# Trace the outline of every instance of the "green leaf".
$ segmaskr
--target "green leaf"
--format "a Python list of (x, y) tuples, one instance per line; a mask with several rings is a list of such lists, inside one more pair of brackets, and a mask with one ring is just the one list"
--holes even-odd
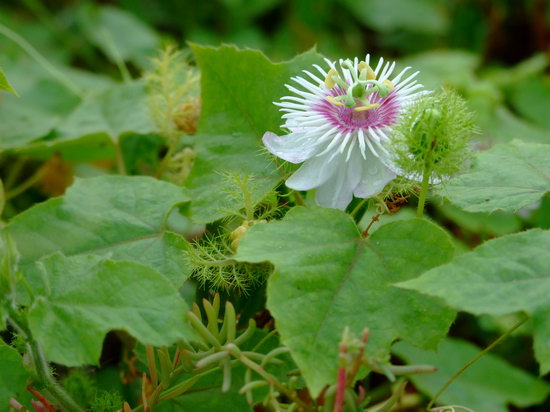
[[(19, 256), (12, 239), (4, 232), (0, 232), (0, 331), (4, 331), (6, 328), (6, 308), (12, 304), (12, 296), (10, 296), (13, 292), (19, 276), (18, 271)], [(0, 190), (4, 190), (3, 189), (0, 181)]]
[(0, 407), (4, 410), (8, 410), (8, 403), (10, 398), (14, 397), (20, 393), (25, 391), (27, 379), (30, 377), (24, 366), (22, 357), (15, 349), (7, 345), (0, 339)]
[(534, 351), (537, 359), (539, 361), (541, 374), (544, 374), (550, 371), (550, 307), (543, 308), (536, 311), (533, 316)]
[(370, 27), (383, 32), (398, 30), (409, 30), (415, 32), (434, 34), (442, 34), (448, 25), (448, 19), (436, 2), (429, 0), (372, 0), (368, 2), (360, 2), (352, 0), (347, 0), (343, 2), (365, 24)]
[(523, 142), (516, 140), (508, 144), (497, 145), (486, 151), (478, 153), (474, 166), (468, 172), (453, 179), (439, 190), (440, 195), (444, 196), (456, 205), (467, 211), (474, 212), (492, 212), (499, 209), (506, 211), (514, 211), (538, 201), (544, 194), (550, 190), (550, 165), (547, 160), (550, 156), (550, 145)]
[(0, 68), (0, 90), (4, 90), (9, 92), (17, 96), (17, 93), (9, 82), (6, 76), (1, 67)]
[(145, 86), (140, 82), (134, 82), (105, 87), (98, 93), (92, 94), (81, 100), (59, 83), (51, 80), (39, 80), (30, 90), (21, 93), (21, 98), (2, 105), (0, 112), (0, 146), (5, 149), (16, 149), (20, 154), (44, 158), (50, 157), (54, 153), (59, 153), (66, 159), (85, 161), (113, 157), (114, 153), (113, 144), (122, 135), (133, 132), (146, 133), (153, 131), (154, 127), (147, 104)]
[[(507, 412), (509, 403), (521, 408), (541, 403), (550, 394), (550, 385), (507, 363), (495, 355), (488, 353), (478, 360), (459, 377), (442, 395), (439, 403), (443, 405), (461, 405), (476, 411)], [(482, 350), (467, 342), (447, 338), (441, 342), (436, 353), (415, 348), (403, 342), (394, 345), (393, 352), (408, 363), (413, 364), (429, 364), (437, 367), (437, 372), (426, 374), (411, 375), (411, 379), (417, 388), (432, 398), (451, 376)]]
[(106, 134), (115, 142), (121, 134), (131, 132), (147, 133), (153, 131), (154, 125), (149, 114), (146, 98), (146, 93), (144, 84), (140, 82), (134, 82), (116, 85), (99, 94), (87, 98), (57, 127), (58, 135), (56, 142), (75, 139), (85, 135)]
[[(81, 161), (94, 160), (100, 158), (115, 157), (111, 142), (104, 136), (101, 141), (85, 145), (80, 142), (79, 148), (66, 147), (70, 142), (59, 144), (55, 143), (56, 134), (55, 130), (81, 103), (81, 98), (63, 84), (53, 79), (51, 75), (29, 58), (20, 58), (17, 62), (9, 66), (10, 78), (19, 85), (18, 90), (20, 99), (7, 94), (0, 102), (0, 146), (6, 149), (13, 149), (22, 154), (37, 157), (47, 158), (54, 152), (59, 152), (65, 159), (69, 158)], [(66, 66), (55, 65), (65, 78), (69, 81), (85, 95), (99, 94), (115, 83), (111, 80), (104, 76), (71, 68)], [(111, 151), (101, 150), (102, 145)]]
[(0, 116), (0, 147), (5, 150), (24, 147), (34, 140), (44, 137), (51, 133), (65, 117), (69, 115), (79, 103), (79, 99), (63, 85), (50, 79), (42, 79), (34, 82), (31, 87), (20, 91), (20, 99), (8, 95), (1, 105)]
[(153, 134), (133, 134), (129, 133), (122, 136), (120, 140), (120, 146), (123, 156), (127, 173), (133, 175), (147, 175), (151, 176), (155, 175), (160, 163), (160, 155), (161, 151), (165, 146), (165, 139), (159, 135)]
[(482, 129), (488, 133), (491, 139), (500, 142), (508, 142), (518, 138), (526, 142), (541, 143), (550, 143), (550, 136), (549, 132), (541, 127), (538, 127), (527, 122), (523, 119), (517, 116), (504, 106), (499, 105), (496, 109), (493, 115), (485, 125), (481, 125)]
[(441, 51), (437, 50), (423, 53), (405, 58), (399, 62), (400, 67), (410, 66), (415, 70), (421, 71), (418, 76), (420, 82), (428, 89), (435, 89), (441, 87), (442, 84), (452, 85), (455, 87), (467, 87), (473, 82), (474, 76), (474, 71), (480, 62), (479, 56), (473, 53), (460, 50), (449, 50)]
[(475, 213), (467, 212), (447, 202), (441, 205), (436, 205), (438, 212), (444, 217), (456, 223), (461, 231), (465, 230), (471, 232), (476, 235), (483, 234), (494, 235), (499, 236), (519, 231), (522, 227), (522, 222), (520, 217), (515, 214), (508, 212), (497, 211), (492, 213)]
[(535, 229), (523, 233), (508, 235), (486, 242), (474, 250), (458, 257), (446, 265), (432, 269), (418, 278), (400, 283), (396, 286), (414, 290), (443, 299), (452, 307), (475, 314), (505, 315), (518, 311), (524, 311), (535, 316), (535, 354), (541, 365), (541, 370), (543, 374), (550, 370), (550, 351), (546, 339), (550, 332), (550, 324), (543, 315), (548, 313), (550, 306), (548, 299), (550, 292), (550, 277), (547, 272), (550, 265), (550, 231)]
[(115, 64), (122, 60), (130, 60), (142, 67), (146, 66), (147, 58), (153, 55), (159, 45), (159, 37), (151, 28), (135, 16), (122, 9), (110, 6), (92, 6), (84, 7), (78, 21), (84, 29), (86, 35), (91, 42), (100, 48), (105, 55)]
[(338, 357), (338, 344), (346, 325), (358, 336), (365, 327), (371, 330), (367, 351), (372, 354), (387, 351), (394, 340), (400, 338), (426, 348), (434, 348), (447, 331), (455, 313), (441, 305), (437, 299), (426, 298), (417, 294), (401, 293), (392, 283), (413, 278), (430, 268), (449, 261), (453, 255), (453, 247), (447, 234), (432, 223), (417, 219), (398, 221), (382, 226), (367, 239), (362, 239), (356, 225), (348, 215), (333, 209), (314, 208), (310, 209), (296, 208), (290, 211), (282, 221), (253, 226), (241, 241), (236, 258), (242, 261), (257, 262), (269, 260), (276, 265), (276, 273), (269, 279), (267, 307), (276, 320), (283, 344), (288, 345), (314, 397), (325, 385), (334, 382), (337, 373)]
[(531, 76), (517, 83), (512, 87), (511, 94), (511, 103), (516, 111), (528, 120), (546, 129), (550, 129), (550, 120), (548, 113), (547, 105), (550, 100), (550, 77), (536, 76)]
[(192, 47), (201, 70), (202, 111), (195, 148), (197, 155), (194, 167), (187, 183), (191, 189), (193, 216), (196, 221), (209, 222), (225, 216), (223, 209), (237, 208), (241, 205), (227, 204), (221, 172), (239, 172), (255, 176), (259, 184), (254, 196), (257, 200), (268, 193), (281, 178), (273, 161), (262, 153), (261, 138), (266, 131), (278, 132), (282, 122), (280, 113), (273, 103), (286, 94), (284, 84), (289, 82), (290, 77), (297, 74), (302, 69), (309, 69), (313, 63), (319, 63), (322, 57), (313, 51), (302, 54), (291, 61), (280, 63), (272, 63), (261, 52), (253, 50), (240, 50), (232, 46), (224, 46), (217, 48), (196, 45)]
[(54, 198), (33, 207), (17, 216), (11, 221), (6, 230), (13, 237), (21, 256), (21, 264), (26, 272), (32, 268), (32, 263), (45, 255), (60, 251), (66, 255), (95, 254), (108, 256), (116, 260), (133, 260), (150, 266), (160, 271), (179, 287), (189, 275), (188, 265), (182, 249), (185, 241), (179, 234), (168, 232), (165, 226), (165, 214), (175, 205), (188, 200), (179, 186), (147, 177), (102, 176), (88, 179), (78, 179), (63, 197)]
[(76, 366), (88, 364), (98, 364), (104, 336), (110, 330), (116, 329), (126, 331), (144, 344), (159, 346), (170, 345), (183, 338), (189, 338), (192, 334), (185, 320), (188, 308), (175, 287), (165, 277), (150, 267), (134, 262), (109, 260), (103, 257), (90, 255), (66, 257), (59, 253), (44, 258), (37, 263), (48, 288), (38, 295), (31, 306), (28, 316), (29, 324), (34, 337), (42, 344), (48, 360), (68, 366)]

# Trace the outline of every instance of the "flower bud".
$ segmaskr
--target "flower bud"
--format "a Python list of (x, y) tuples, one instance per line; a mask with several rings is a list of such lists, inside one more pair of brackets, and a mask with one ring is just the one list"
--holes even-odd
[(393, 163), (401, 170), (403, 175), (412, 180), (422, 180), (425, 171), (430, 171), (430, 183), (436, 183), (449, 177), (463, 170), (471, 156), (471, 151), (469, 143), (473, 135), (477, 133), (477, 128), (474, 123), (473, 114), (467, 110), (466, 103), (454, 90), (442, 89), (436, 92), (428, 94), (409, 106), (399, 122), (394, 128), (390, 151), (393, 155)]
[(179, 106), (174, 114), (173, 119), (174, 123), (176, 124), (177, 128), (187, 134), (192, 135), (196, 133), (201, 111), (201, 103), (200, 98), (196, 99), (190, 99), (184, 103)]

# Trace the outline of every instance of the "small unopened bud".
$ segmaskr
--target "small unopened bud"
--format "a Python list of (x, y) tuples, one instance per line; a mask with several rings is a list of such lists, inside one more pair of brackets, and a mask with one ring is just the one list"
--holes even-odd
[(196, 132), (200, 115), (201, 110), (201, 106), (200, 99), (196, 99), (194, 100), (190, 100), (180, 105), (173, 117), (173, 120), (176, 125), (178, 129), (189, 135), (194, 135)]
[(230, 236), (231, 240), (232, 238), (231, 247), (233, 250), (237, 250), (240, 241), (242, 237), (248, 230), (250, 226), (248, 221), (244, 221), (242, 225), (238, 227), (233, 231), (231, 232)]
[(473, 114), (468, 110), (465, 101), (453, 90), (444, 89), (424, 96), (408, 107), (401, 118), (400, 122), (393, 127), (392, 147), (390, 152), (394, 153), (394, 163), (412, 180), (421, 180), (426, 170), (430, 170), (430, 182), (436, 182), (446, 179), (462, 170), (471, 156), (470, 141), (474, 134), (478, 132), (473, 119)]

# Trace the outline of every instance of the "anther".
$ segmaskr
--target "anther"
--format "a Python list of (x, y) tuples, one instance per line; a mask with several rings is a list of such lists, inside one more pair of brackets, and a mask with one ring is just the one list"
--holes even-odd
[(365, 106), (359, 106), (354, 108), (354, 111), (361, 112), (361, 111), (365, 111), (377, 108), (381, 105), (379, 103), (375, 103)]
[(335, 97), (329, 96), (325, 96), (326, 99), (333, 104), (339, 106), (343, 106), (345, 105), (334, 98)]
[(335, 69), (331, 68), (328, 73), (326, 78), (325, 79), (324, 84), (327, 89), (332, 89), (336, 84), (335, 77), (338, 78), (339, 76), (338, 72)]

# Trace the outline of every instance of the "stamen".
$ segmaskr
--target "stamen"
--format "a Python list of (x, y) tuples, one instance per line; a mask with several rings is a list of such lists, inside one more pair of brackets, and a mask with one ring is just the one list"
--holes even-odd
[(331, 68), (328, 73), (325, 79), (324, 83), (326, 88), (328, 89), (332, 89), (336, 84), (335, 77), (337, 78), (339, 75), (337, 71), (335, 69)]
[(325, 96), (326, 99), (333, 104), (339, 106), (343, 106), (345, 105), (334, 98), (335, 97), (329, 96)]
[(366, 80), (375, 80), (376, 78), (376, 74), (368, 64), (367, 62), (363, 61), (359, 63), (358, 67), (358, 71), (361, 72), (366, 71), (365, 81)]
[(379, 107), (380, 105), (379, 103), (375, 103), (367, 106), (362, 106), (356, 107), (355, 106), (354, 111), (360, 112), (369, 110), (374, 109)]
[(389, 79), (385, 79), (384, 81), (383, 79), (383, 83), (388, 87), (389, 91), (392, 91), (393, 90), (395, 86), (394, 85)]

